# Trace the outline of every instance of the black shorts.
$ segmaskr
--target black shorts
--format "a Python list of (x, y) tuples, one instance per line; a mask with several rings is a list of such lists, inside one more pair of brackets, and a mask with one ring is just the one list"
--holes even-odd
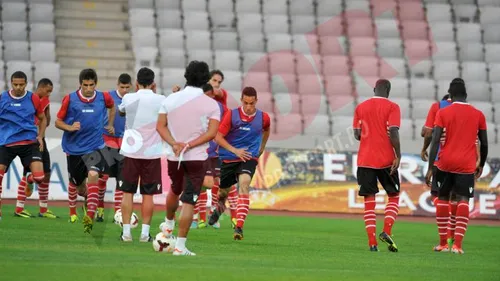
[(378, 180), (388, 195), (389, 194), (394, 194), (400, 192), (400, 184), (399, 175), (397, 171), (394, 175), (390, 175), (391, 170), (390, 168), (382, 169), (376, 169), (359, 167), (357, 171), (357, 178), (359, 189), (358, 195), (361, 196), (376, 195), (379, 191), (377, 180)]
[(107, 167), (106, 154), (107, 153), (105, 149), (101, 149), (84, 155), (67, 155), (67, 166), (69, 175), (69, 179), (74, 185), (78, 186), (84, 182), (88, 175), (89, 171), (94, 171), (100, 174), (102, 174), (106, 171)]
[(140, 193), (143, 195), (153, 195), (162, 193), (161, 163), (161, 159), (137, 159), (125, 157), (123, 163), (122, 180), (119, 182), (118, 189), (124, 192), (136, 194), (138, 187), (140, 180)]
[(109, 175), (110, 178), (115, 178), (120, 181), (123, 168), (124, 161), (125, 157), (124, 156), (120, 154), (120, 149), (106, 147), (107, 153), (109, 156), (110, 161), (108, 161), (106, 169), (105, 174)]
[(171, 190), (176, 195), (182, 195), (180, 199), (183, 203), (195, 205), (202, 187), (207, 168), (207, 161), (182, 161), (179, 168), (179, 161), (172, 161), (168, 160), (168, 174), (171, 180)]
[[(45, 139), (43, 139), (43, 151), (41, 152), (42, 158), (43, 167), (44, 173), (51, 173), (51, 163), (50, 154), (47, 148), (47, 145)], [(23, 176), (25, 176), (31, 171), (29, 167), (25, 167), (23, 172)]]
[(258, 163), (256, 160), (252, 159), (245, 162), (232, 162), (226, 163), (222, 162), (221, 171), (220, 188), (225, 189), (229, 188), (238, 182), (238, 176), (241, 174), (248, 174), (252, 178), (256, 170)]
[(12, 146), (6, 147), (8, 146), (0, 146), (0, 164), (4, 165), (8, 168), (12, 162), (16, 157), (19, 157), (24, 168), (29, 168), (32, 162), (42, 162), (42, 154), (40, 151), (38, 142), (37, 144), (22, 145)]
[(437, 197), (449, 197), (451, 193), (462, 196), (470, 198), (474, 198), (475, 176), (474, 174), (461, 174), (446, 172), (436, 169), (436, 172), (433, 177), (433, 181), (432, 186), (436, 185)]
[(221, 168), (220, 159), (217, 157), (213, 157), (215, 158), (208, 158), (207, 161), (207, 167), (206, 176), (211, 176), (215, 178), (220, 178), (220, 174)]

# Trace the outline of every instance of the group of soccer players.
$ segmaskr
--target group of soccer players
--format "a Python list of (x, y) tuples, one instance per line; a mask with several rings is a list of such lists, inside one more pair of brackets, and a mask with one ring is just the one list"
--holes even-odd
[[(452, 252), (458, 254), (463, 254), (462, 242), (466, 231), (469, 218), (469, 199), (473, 198), (475, 182), (481, 175), (488, 155), (488, 144), (485, 117), (483, 113), (467, 103), (467, 94), (465, 82), (460, 78), (456, 78), (451, 81), (447, 96), (441, 101), (432, 105), (422, 132), (424, 143), (421, 155), (423, 161), (428, 161), (428, 171), (426, 175), (426, 183), (431, 189), (432, 201), (436, 207), (436, 217), (440, 242), (433, 249), (437, 252)], [(401, 190), (398, 172), (401, 156), (399, 133), (401, 114), (399, 106), (388, 99), (391, 88), (389, 80), (382, 79), (376, 82), (374, 97), (358, 105), (355, 111), (353, 123), (355, 138), (360, 141), (357, 177), (359, 189), (359, 196), (363, 196), (365, 208), (364, 218), (370, 251), (378, 251), (376, 232), (375, 196), (378, 192), (377, 179), (388, 194), (388, 200), (384, 214), (384, 227), (378, 238), (388, 245), (389, 251), (397, 252), (398, 248), (392, 236), (392, 228), (399, 211), (399, 194)], [(430, 144), (430, 153), (426, 153)]]

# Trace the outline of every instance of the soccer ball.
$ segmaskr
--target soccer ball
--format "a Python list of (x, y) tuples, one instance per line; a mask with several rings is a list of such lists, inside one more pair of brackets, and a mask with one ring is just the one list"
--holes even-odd
[(156, 236), (152, 243), (153, 244), (153, 248), (156, 252), (160, 252), (171, 253), (174, 251), (176, 242), (176, 237), (172, 236), (168, 237), (166, 236), (161, 232), (156, 235)]
[[(115, 212), (114, 219), (115, 224), (120, 225), (118, 226), (123, 227), (122, 214), (121, 210), (119, 210)], [(130, 220), (131, 229), (136, 228), (139, 224), (139, 219), (137, 215), (133, 212), (131, 216), (131, 222)]]

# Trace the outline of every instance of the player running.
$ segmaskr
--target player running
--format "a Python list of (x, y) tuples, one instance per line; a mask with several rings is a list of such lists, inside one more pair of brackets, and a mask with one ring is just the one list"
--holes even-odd
[[(434, 247), (434, 251), (445, 252), (450, 252), (446, 230), (450, 219), (449, 208), (450, 193), (454, 192), (458, 201), (456, 216), (456, 227), (453, 244), (451, 251), (458, 254), (463, 254), (462, 243), (467, 227), (469, 216), (469, 199), (474, 197), (474, 191), (475, 179), (480, 177), (487, 158), (488, 152), (487, 128), (484, 114), (466, 102), (467, 96), (465, 85), (462, 81), (454, 81), (450, 86), (450, 94), (453, 104), (438, 111), (436, 117), (430, 152), (428, 171), (426, 177), (426, 182), (430, 186), (434, 183), (437, 188), (438, 199), (436, 203), (436, 218), (439, 231), (440, 241), (439, 245)], [(479, 137), (480, 147), (480, 164), (476, 167), (476, 141)], [(446, 138), (442, 143), (443, 132), (446, 131)], [(434, 175), (432, 169), (435, 163), (437, 169)], [(438, 163), (434, 162), (438, 156)]]
[(361, 103), (356, 107), (353, 122), (354, 134), (356, 139), (360, 141), (358, 156), (358, 163), (357, 178), (359, 190), (358, 195), (364, 197), (365, 210), (364, 215), (365, 228), (368, 236), (370, 251), (378, 251), (376, 232), (375, 195), (379, 192), (377, 179), (388, 194), (388, 202), (386, 206), (383, 232), (379, 234), (379, 239), (387, 244), (390, 252), (397, 252), (398, 248), (392, 237), (392, 228), (396, 220), (399, 210), (399, 202), (400, 184), (398, 172), (401, 158), (399, 134), (399, 128), (401, 121), (401, 114), (399, 105), (389, 100), (391, 85), (388, 80), (382, 79), (377, 81), (374, 91), (375, 96)]
[(39, 96), (29, 91), (26, 91), (27, 81), (27, 77), (25, 73), (20, 71), (16, 71), (11, 76), (11, 80), (12, 90), (5, 91), (0, 94), (0, 195), (0, 221), (2, 216), (1, 209), (1, 198), (3, 177), (7, 169), (15, 158), (19, 157), (24, 168), (29, 168), (32, 172), (34, 181), (39, 185), (43, 185), (45, 176), (43, 168), (42, 153), (44, 141), (43, 141), (47, 124), (47, 120), (44, 113), (44, 109), (41, 104)]
[[(235, 240), (243, 240), (243, 228), (249, 209), (250, 200), (249, 197), (249, 189), (251, 181), (256, 169), (260, 155), (264, 152), (270, 133), (271, 120), (268, 114), (256, 108), (257, 100), (257, 91), (252, 87), (247, 87), (243, 89), (241, 97), (242, 106), (227, 112), (224, 117), (215, 140), (220, 145), (219, 156), (222, 161), (221, 172), (221, 178), (219, 194), (219, 198), (224, 198), (224, 193), (238, 182), (239, 188), (239, 194), (237, 212), (237, 221), (233, 236)], [(220, 215), (224, 212), (225, 206), (224, 201), (219, 201), (209, 220), (209, 225), (215, 224), (219, 219)]]
[(175, 225), (174, 216), (179, 204), (179, 197), (183, 204), (180, 216), (178, 237), (173, 255), (186, 255), (190, 256), (195, 254), (187, 249), (185, 245), (190, 226), (192, 222), (194, 206), (198, 198), (206, 174), (208, 157), (207, 150), (209, 146), (208, 142), (216, 136), (219, 125), (220, 117), (219, 107), (215, 101), (204, 94), (201, 87), (209, 81), (209, 68), (205, 62), (191, 61), (185, 71), (186, 86), (183, 90), (169, 95), (162, 105), (158, 119), (157, 129), (163, 140), (169, 144), (170, 152), (167, 156), (168, 161), (168, 173), (171, 180), (171, 192), (167, 194), (166, 215), (165, 221), (159, 227), (166, 236), (172, 235)]
[[(96, 222), (104, 222), (104, 200), (108, 178), (116, 178), (116, 184), (114, 196), (114, 210), (115, 212), (120, 209), (123, 195), (122, 191), (118, 189), (118, 184), (121, 178), (121, 173), (123, 165), (123, 156), (120, 155), (120, 149), (125, 128), (125, 117), (121, 116), (118, 110), (124, 96), (129, 93), (132, 86), (131, 75), (124, 73), (119, 76), (117, 86), (117, 90), (110, 91), (109, 95), (113, 98), (116, 112), (114, 124), (115, 131), (113, 135), (109, 133), (106, 129), (103, 129), (103, 135), (107, 150), (112, 160), (108, 169), (99, 180), (99, 202), (97, 211)], [(104, 124), (107, 124), (108, 118), (106, 114)]]
[[(45, 139), (43, 137), (42, 142), (43, 146), (42, 155), (43, 168), (45, 175), (42, 183), (38, 186), (39, 200), (39, 208), (40, 208), (38, 216), (44, 218), (58, 218), (55, 214), (48, 209), (48, 201), (49, 187), (51, 172), (51, 163), (50, 156)], [(22, 178), (19, 184), (18, 189), (17, 201), (16, 205), (15, 216), (25, 218), (30, 218), (33, 216), (24, 208), (26, 197), (30, 197), (33, 191), (33, 176), (30, 171), (29, 167), (24, 169)], [(51, 118), (50, 113), (50, 102), (49, 97), (53, 90), (53, 84), (51, 80), (47, 78), (43, 78), (38, 83), (35, 93), (40, 98), (40, 105), (45, 113), (47, 127), (50, 123)], [(39, 127), (40, 124), (39, 119), (36, 117), (36, 122)]]
[(105, 128), (110, 134), (114, 133), (114, 120), (116, 112), (113, 99), (109, 94), (95, 90), (98, 78), (94, 69), (85, 69), (80, 72), (79, 79), (80, 89), (64, 97), (55, 124), (58, 129), (63, 130), (62, 147), (67, 156), (67, 163), (69, 178), (69, 185), (68, 192), (71, 224), (79, 220), (76, 211), (77, 187), (83, 188), (86, 183), (87, 196), (86, 213), (83, 219), (84, 232), (90, 233), (93, 227), (93, 222), (98, 203), (99, 191), (98, 183), (99, 177), (105, 170), (107, 163), (107, 153), (102, 132), (105, 117), (109, 110), (108, 123)]
[(142, 196), (142, 228), (140, 242), (151, 242), (152, 238), (149, 232), (151, 220), (154, 209), (153, 195), (162, 193), (161, 160), (163, 149), (162, 140), (156, 130), (156, 124), (161, 105), (165, 99), (164, 96), (156, 94), (155, 74), (150, 68), (141, 68), (137, 74), (136, 85), (137, 93), (127, 94), (123, 99), (119, 107), (120, 114), (126, 117), (125, 130), (120, 152), (124, 156), (122, 176), (123, 184), (119, 184), (118, 189), (123, 192), (122, 211), (123, 231), (120, 237), (123, 242), (132, 242), (130, 221), (133, 210), (133, 197), (137, 190), (140, 182), (140, 192)]

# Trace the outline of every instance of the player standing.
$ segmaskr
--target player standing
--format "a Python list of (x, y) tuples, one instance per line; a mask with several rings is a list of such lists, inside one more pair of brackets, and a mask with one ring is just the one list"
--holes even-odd
[(368, 236), (370, 251), (378, 251), (376, 232), (375, 195), (379, 192), (377, 179), (388, 194), (388, 202), (385, 209), (384, 229), (378, 238), (387, 244), (390, 252), (398, 252), (397, 246), (392, 237), (392, 228), (399, 211), (399, 201), (400, 185), (398, 172), (401, 156), (399, 134), (399, 128), (401, 120), (400, 106), (388, 99), (392, 87), (388, 80), (382, 79), (377, 81), (374, 91), (376, 96), (363, 102), (356, 107), (353, 122), (355, 138), (360, 141), (358, 156), (358, 163), (357, 178), (359, 189), (358, 196), (363, 196), (365, 208), (364, 217), (366, 231)]
[(157, 124), (157, 129), (161, 136), (171, 147), (168, 157), (168, 173), (172, 182), (171, 189), (167, 196), (166, 213), (165, 223), (160, 224), (160, 228), (165, 235), (171, 235), (175, 225), (174, 216), (179, 204), (179, 197), (183, 204), (179, 222), (179, 230), (174, 255), (196, 255), (187, 249), (185, 245), (193, 216), (193, 210), (199, 195), (206, 174), (208, 157), (207, 150), (209, 146), (208, 142), (216, 136), (220, 118), (220, 111), (216, 102), (204, 94), (201, 87), (209, 81), (209, 68), (205, 62), (191, 61), (185, 70), (186, 86), (183, 90), (168, 96), (161, 108)]
[[(48, 201), (49, 187), (51, 172), (51, 165), (50, 156), (45, 139), (44, 137), (42, 140), (43, 145), (42, 156), (43, 168), (45, 175), (42, 183), (38, 186), (39, 200), (39, 204), (40, 210), (38, 216), (45, 218), (56, 218), (58, 217), (47, 208)], [(32, 176), (29, 168), (25, 168), (23, 172), (23, 176), (19, 184), (15, 214), (18, 217), (29, 218), (33, 216), (26, 210), (24, 208), (26, 197), (31, 196), (33, 189), (33, 176)], [(40, 98), (40, 105), (44, 112), (46, 119), (46, 127), (50, 124), (51, 117), (50, 116), (50, 102), (49, 97), (53, 89), (53, 84), (51, 80), (43, 77), (38, 83), (35, 93)], [(39, 119), (36, 117), (36, 122), (39, 127), (40, 124)]]
[[(114, 196), (114, 210), (115, 212), (120, 209), (123, 195), (122, 191), (118, 189), (118, 184), (121, 178), (121, 173), (123, 165), (123, 156), (120, 156), (120, 149), (125, 128), (125, 117), (121, 116), (118, 110), (117, 110), (121, 103), (124, 96), (129, 93), (132, 86), (132, 81), (130, 75), (125, 72), (118, 77), (117, 89), (109, 92), (109, 95), (113, 98), (116, 112), (114, 124), (115, 131), (113, 135), (109, 133), (105, 128), (103, 131), (103, 136), (109, 154), (112, 161), (109, 166), (108, 169), (99, 180), (99, 202), (97, 211), (96, 222), (104, 222), (104, 199), (108, 180), (110, 177), (116, 179), (116, 184)], [(108, 118), (106, 114), (104, 124), (107, 124)]]
[[(224, 117), (215, 140), (220, 145), (219, 156), (222, 161), (220, 189), (219, 193), (223, 193), (237, 183), (239, 186), (239, 194), (237, 212), (237, 221), (233, 236), (235, 240), (243, 240), (243, 228), (249, 209), (250, 202), (249, 195), (249, 189), (251, 181), (256, 169), (260, 155), (264, 152), (270, 133), (271, 120), (268, 114), (256, 108), (257, 100), (257, 91), (252, 87), (245, 87), (242, 92), (241, 98), (242, 106), (227, 112)], [(216, 223), (224, 210), (224, 202), (220, 201), (209, 219), (209, 225)], [(219, 198), (224, 197), (219, 195)]]
[[(446, 229), (450, 219), (449, 208), (450, 193), (454, 192), (458, 201), (456, 216), (456, 227), (453, 245), (451, 251), (458, 254), (463, 254), (462, 243), (467, 227), (469, 216), (469, 199), (474, 197), (474, 191), (475, 179), (480, 177), (487, 158), (488, 152), (487, 128), (484, 114), (466, 102), (467, 96), (464, 82), (454, 81), (450, 86), (450, 94), (453, 104), (437, 112), (430, 152), (428, 171), (426, 177), (427, 185), (432, 186), (431, 178), (436, 184), (438, 198), (436, 205), (436, 217), (440, 239), (439, 245), (434, 248), (435, 251), (448, 252), (449, 248), (447, 238), (447, 232), (442, 230)], [(476, 167), (476, 141), (479, 137), (480, 147), (480, 164)], [(446, 131), (445, 142), (440, 144), (444, 131)], [(432, 170), (434, 163), (437, 169), (434, 175)], [(435, 164), (435, 158), (439, 157), (437, 163)]]
[[(34, 181), (38, 184), (42, 185), (45, 177), (43, 167), (41, 150), (44, 148), (43, 143), (47, 122), (44, 112), (44, 108), (41, 105), (39, 96), (26, 90), (27, 82), (27, 77), (25, 73), (20, 71), (16, 71), (11, 76), (11, 80), (12, 90), (5, 91), (0, 94), (0, 194), (0, 221), (2, 216), (1, 209), (1, 203), (2, 183), (5, 172), (15, 158), (19, 156), (24, 169), (29, 168), (32, 172)], [(37, 117), (39, 123), (37, 128)]]
[(153, 195), (162, 193), (161, 160), (163, 149), (163, 142), (156, 130), (156, 124), (161, 105), (165, 99), (164, 96), (156, 94), (155, 74), (150, 68), (141, 68), (137, 74), (136, 85), (137, 93), (127, 94), (123, 99), (119, 107), (119, 111), (122, 116), (126, 116), (125, 124), (124, 141), (121, 145), (120, 153), (124, 156), (122, 175), (123, 184), (118, 185), (118, 189), (123, 192), (122, 211), (123, 231), (120, 237), (122, 241), (128, 242), (132, 241), (130, 221), (133, 210), (133, 197), (136, 192), (140, 181), (140, 192), (142, 196), (142, 228), (140, 242), (148, 242), (153, 241), (149, 232), (154, 208)]
[(99, 194), (98, 182), (99, 176), (104, 172), (107, 165), (107, 154), (102, 132), (105, 116), (109, 112), (108, 123), (105, 128), (110, 134), (114, 134), (114, 119), (116, 111), (112, 97), (108, 94), (95, 90), (98, 80), (95, 70), (91, 69), (85, 69), (80, 72), (79, 79), (80, 89), (64, 97), (55, 124), (57, 128), (63, 130), (62, 147), (67, 156), (67, 162), (69, 177), (69, 186), (68, 191), (71, 223), (78, 221), (76, 210), (77, 187), (85, 185), (86, 178), (87, 202), (87, 210), (83, 220), (84, 232), (90, 233), (93, 227), (93, 221), (97, 207)]

